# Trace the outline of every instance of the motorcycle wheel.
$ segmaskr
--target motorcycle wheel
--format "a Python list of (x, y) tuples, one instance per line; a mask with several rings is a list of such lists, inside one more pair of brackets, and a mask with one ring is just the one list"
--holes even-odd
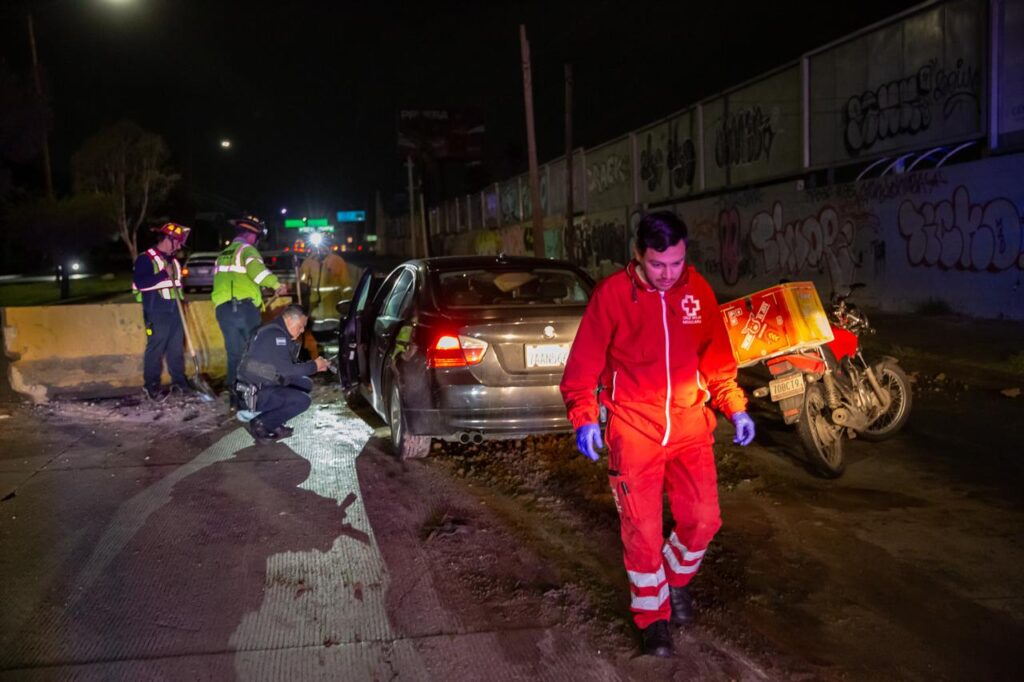
[(890, 361), (884, 361), (875, 366), (876, 375), (882, 389), (888, 391), (892, 400), (888, 409), (877, 417), (869, 426), (857, 435), (867, 441), (876, 442), (891, 438), (904, 427), (909, 417), (912, 405), (912, 390), (910, 380), (899, 365)]
[(833, 423), (828, 415), (829, 411), (823, 387), (818, 383), (807, 386), (797, 428), (798, 433), (813, 469), (823, 477), (834, 478), (841, 476), (845, 469), (844, 446), (845, 437), (844, 428)]

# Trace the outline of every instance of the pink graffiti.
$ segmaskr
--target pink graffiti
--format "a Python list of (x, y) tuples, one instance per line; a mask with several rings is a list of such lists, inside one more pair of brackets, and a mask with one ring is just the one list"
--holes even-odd
[(1015, 266), (1024, 270), (1024, 222), (1015, 204), (1009, 198), (1001, 197), (984, 204), (972, 204), (967, 187), (959, 186), (953, 193), (952, 201), (943, 201), (936, 203), (923, 203), (917, 208), (909, 198), (900, 207), (898, 217), (900, 233), (907, 239), (907, 259), (914, 266), (964, 270), (999, 272)]
[(823, 207), (817, 215), (787, 223), (783, 222), (783, 207), (781, 202), (775, 202), (771, 213), (763, 212), (756, 214), (751, 222), (750, 241), (755, 250), (761, 252), (765, 273), (780, 273), (791, 276), (799, 275), (802, 271), (826, 269), (834, 282), (838, 281), (843, 273), (843, 263), (852, 267), (855, 263), (851, 250), (854, 238), (854, 225), (850, 220), (841, 221), (838, 212), (830, 206)]

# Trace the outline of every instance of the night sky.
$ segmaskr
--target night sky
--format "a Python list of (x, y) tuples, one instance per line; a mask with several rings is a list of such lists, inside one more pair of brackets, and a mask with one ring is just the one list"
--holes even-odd
[[(493, 3), (292, 2), (287, 3), (151, 0), (54, 0), (34, 2), (3, 1), (0, 56), (18, 75), (29, 76), (29, 48), (23, 11), (34, 9), (39, 53), (46, 75), (55, 120), (52, 144), (58, 191), (67, 191), (69, 157), (89, 134), (124, 117), (164, 136), (189, 187), (223, 196), (252, 209), (268, 212), (282, 206), (307, 213), (371, 206), (374, 189), (389, 197), (404, 181), (395, 143), (396, 112), (401, 108), (476, 107), (483, 112), (487, 127), (485, 172), (494, 180), (527, 169), (517, 24), (526, 22), (531, 43), (540, 161), (563, 152), (563, 62), (574, 63), (576, 146), (592, 145), (654, 120), (914, 4), (905, 0), (860, 0), (848, 3), (604, 2)], [(226, 153), (217, 145), (222, 136), (232, 139), (235, 147)]]

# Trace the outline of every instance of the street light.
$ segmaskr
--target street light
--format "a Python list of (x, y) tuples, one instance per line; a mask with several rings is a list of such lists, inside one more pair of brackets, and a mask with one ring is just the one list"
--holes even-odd
[(287, 213), (287, 208), (281, 208), (280, 210), (280, 214), (282, 215), (286, 215)]
[(228, 139), (221, 139), (220, 144), (221, 148), (226, 149), (230, 149), (232, 146), (232, 142)]

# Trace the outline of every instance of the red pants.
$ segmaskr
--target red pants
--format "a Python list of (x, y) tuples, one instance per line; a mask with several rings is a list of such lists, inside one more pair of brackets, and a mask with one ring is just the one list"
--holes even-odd
[[(656, 621), (670, 619), (669, 586), (685, 586), (696, 574), (707, 547), (721, 525), (711, 433), (699, 435), (681, 444), (663, 445), (614, 416), (608, 426), (607, 437), (610, 453), (609, 480), (619, 513), (625, 565), (629, 578), (632, 598), (631, 609), (638, 628), (645, 628)], [(663, 531), (663, 491), (667, 492), (675, 527), (666, 542)]]

